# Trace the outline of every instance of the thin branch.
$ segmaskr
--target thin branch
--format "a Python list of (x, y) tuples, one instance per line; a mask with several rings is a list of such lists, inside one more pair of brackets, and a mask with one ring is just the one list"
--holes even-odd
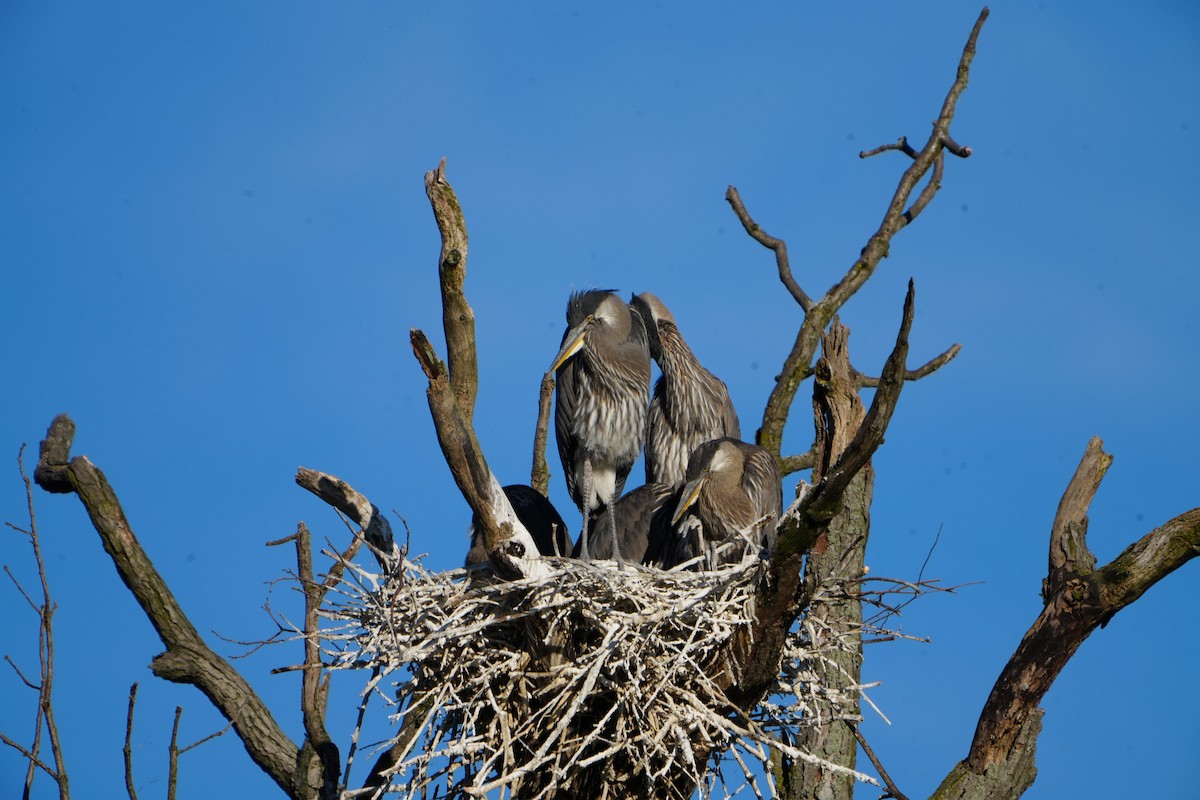
[(888, 151), (900, 151), (914, 159), (917, 157), (918, 153), (908, 144), (907, 137), (901, 136), (895, 143), (885, 144), (869, 150), (860, 151), (859, 156), (862, 160)]
[(129, 691), (125, 738), (123, 750), (124, 764), (124, 775), (127, 794), (130, 800), (137, 800), (137, 794), (135, 789), (133, 769), (133, 755), (132, 743), (135, 703), (139, 684), (135, 681), (131, 686)]
[(323, 798), (336, 796), (341, 772), (339, 749), (332, 741), (325, 726), (328, 683), (323, 681), (323, 666), (320, 656), (321, 635), (319, 625), (319, 612), (328, 589), (337, 583), (348, 560), (356, 549), (360, 540), (356, 540), (341, 560), (334, 564), (326, 580), (334, 583), (318, 583), (314, 577), (310, 533), (302, 521), (297, 528), (296, 547), (299, 578), (305, 599), (304, 640), (305, 669), (302, 673), (301, 692), (301, 710), (307, 741), (316, 752), (322, 764), (322, 788), (319, 796)]
[(810, 448), (807, 452), (800, 454), (796, 454), (783, 457), (779, 460), (780, 466), (780, 473), (782, 477), (802, 470), (814, 468), (817, 460), (817, 452), (815, 448)]
[[(39, 681), (36, 685), (25, 676), (10, 657), (4, 656), (24, 684), (38, 692), (33, 740), (30, 750), (18, 746), (5, 736), (3, 742), (18, 748), (28, 759), (22, 797), (27, 798), (31, 795), (36, 768), (41, 768), (56, 782), (61, 800), (69, 798), (69, 778), (54, 713), (53, 690), (55, 659), (55, 646), (53, 620), (57, 607), (52, 598), (45, 563), (42, 555), (31, 481), (24, 467), (23, 457), (25, 446), (21, 444), (17, 458), (18, 467), (25, 491), (29, 530), (22, 530), (10, 523), (9, 527), (27, 537), (32, 550), (41, 588), (41, 602), (35, 602), (6, 565), (3, 569), (39, 618), (38, 641)], [(50, 743), (53, 769), (47, 768), (40, 758), (43, 724)], [(57, 453), (58, 443), (51, 443), (51, 451)]]
[(547, 445), (551, 400), (555, 386), (555, 377), (553, 372), (547, 372), (543, 377), (539, 392), (539, 407), (534, 444), (533, 463), (531, 471), (531, 486), (548, 498), (550, 474), (545, 455)]
[[(819, 527), (822, 521), (830, 519), (840, 510), (842, 496), (849, 484), (883, 442), (884, 436), (904, 384), (905, 364), (908, 348), (908, 338), (914, 314), (914, 284), (910, 280), (904, 304), (901, 324), (893, 350), (885, 364), (878, 386), (864, 420), (854, 436), (828, 473), (813, 489), (801, 504), (799, 511), (801, 519), (807, 519), (810, 526)], [(787, 553), (781, 532), (779, 551)]]
[(178, 735), (183, 708), (176, 705), (168, 752), (169, 757), (168, 762), (169, 769), (168, 773), (167, 800), (175, 800), (177, 788), (178, 768), (178, 760), (180, 752), (178, 745)]
[(751, 217), (745, 208), (736, 188), (731, 185), (727, 188), (726, 199), (746, 231), (753, 239), (775, 253), (780, 280), (803, 310), (807, 312), (812, 306), (813, 302), (796, 281), (791, 270), (785, 241), (767, 234)]
[[(940, 187), (944, 163), (943, 150), (953, 143), (956, 154), (969, 154), (969, 148), (960, 147), (950, 136), (949, 131), (958, 100), (966, 88), (979, 33), (989, 11), (985, 8), (976, 21), (959, 62), (955, 81), (950, 88), (929, 138), (919, 152), (914, 151), (903, 137), (894, 145), (888, 145), (863, 153), (863, 157), (888, 150), (898, 150), (909, 155), (912, 161), (901, 177), (879, 227), (869, 238), (860, 255), (841, 279), (820, 298), (805, 308), (805, 317), (765, 407), (756, 441), (775, 455), (782, 465), (781, 451), (784, 429), (799, 385), (808, 375), (820, 342), (822, 332), (841, 308), (874, 273), (881, 260), (888, 255), (892, 237), (927, 207)], [(734, 207), (747, 232), (757, 240), (757, 225)], [(912, 201), (913, 191), (932, 169), (932, 175), (916, 199)]]
[[(916, 369), (906, 370), (903, 379), (910, 382), (922, 379), (937, 371), (955, 358), (961, 350), (961, 344), (954, 344), (944, 352)], [(856, 385), (860, 388), (878, 388), (880, 380), (878, 377), (872, 377), (856, 372)]]
[(879, 800), (889, 797), (899, 800), (908, 800), (907, 796), (897, 788), (894, 782), (870, 746), (856, 723), (849, 720), (845, 721), (853, 733), (859, 745), (867, 756), (883, 781), (888, 793), (884, 795)]

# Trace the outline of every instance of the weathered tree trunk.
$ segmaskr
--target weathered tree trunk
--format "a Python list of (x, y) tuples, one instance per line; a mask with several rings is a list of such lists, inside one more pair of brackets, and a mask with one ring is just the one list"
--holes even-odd
[[(869, 526), (874, 474), (868, 462), (849, 483), (842, 511), (832, 519), (823, 538), (806, 559), (804, 578), (810, 605), (803, 623), (810, 632), (813, 650), (823, 654), (823, 661), (812, 665), (828, 689), (854, 694), (861, 670), (861, 602), (845, 586), (861, 577)], [(847, 350), (849, 330), (836, 319), (823, 339), (822, 356), (815, 368), (814, 406), (817, 461), (813, 474), (814, 483), (824, 478), (859, 430), (866, 415)], [(857, 743), (850, 727), (842, 717), (846, 707), (836, 708), (831, 702), (814, 709), (820, 724), (803, 729), (797, 744), (821, 759), (853, 769), (856, 763)], [(799, 761), (780, 773), (780, 793), (785, 800), (851, 800), (854, 792), (853, 777)]]

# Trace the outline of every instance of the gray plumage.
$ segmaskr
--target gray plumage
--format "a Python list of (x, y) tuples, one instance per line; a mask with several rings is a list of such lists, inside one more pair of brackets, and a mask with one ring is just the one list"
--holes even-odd
[[(561, 348), (550, 368), (556, 371), (556, 438), (569, 493), (584, 516), (581, 556), (590, 557), (587, 537), (592, 514), (620, 497), (629, 472), (643, 446), (650, 377), (650, 359), (646, 329), (642, 317), (611, 291), (593, 290), (571, 294), (566, 310), (567, 326)], [(615, 547), (616, 528), (610, 524), (615, 559), (621, 560), (619, 549)]]
[[(551, 502), (536, 490), (526, 485), (516, 484), (504, 486), (503, 490), (521, 523), (531, 535), (541, 555), (546, 556), (567, 556), (571, 554), (573, 546), (567, 526)], [(470, 547), (465, 560), (465, 567), (490, 561), (483, 542), (477, 515), (473, 515), (470, 530)]]
[(655, 385), (648, 412), (645, 461), (646, 481), (675, 485), (683, 482), (691, 453), (704, 442), (723, 437), (741, 438), (740, 424), (725, 383), (701, 365), (683, 338), (671, 313), (654, 294), (642, 293), (632, 298), (631, 305), (642, 317), (647, 327), (651, 355), (658, 364), (662, 373)]
[[(651, 535), (652, 528), (670, 525), (670, 517), (674, 510), (675, 488), (660, 484), (646, 484), (631, 491), (603, 510), (595, 519), (595, 530), (603, 532), (615, 523), (619, 552), (624, 559), (641, 562), (646, 554)], [(611, 537), (599, 536), (592, 543), (591, 556), (598, 559), (613, 559)], [(582, 540), (577, 543), (573, 555), (579, 558)]]
[(703, 444), (693, 452), (689, 460), (686, 483), (681, 490), (671, 521), (673, 528), (663, 536), (665, 541), (654, 546), (661, 564), (667, 568), (714, 549), (725, 542), (736, 543), (719, 557), (720, 564), (741, 560), (747, 542), (768, 551), (774, 543), (776, 525), (782, 510), (781, 478), (774, 458), (766, 449), (730, 438), (722, 438)]

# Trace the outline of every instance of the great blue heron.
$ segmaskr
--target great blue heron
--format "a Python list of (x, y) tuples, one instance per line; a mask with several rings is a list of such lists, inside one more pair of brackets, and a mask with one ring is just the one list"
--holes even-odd
[(657, 296), (642, 292), (632, 298), (631, 305), (644, 319), (648, 332), (650, 353), (663, 372), (655, 385), (648, 412), (645, 467), (647, 483), (656, 482), (671, 485), (682, 483), (686, 475), (689, 455), (704, 442), (723, 437), (740, 438), (740, 425), (726, 385), (701, 365), (682, 336), (670, 312)]
[[(615, 525), (618, 550), (622, 558), (637, 562), (642, 561), (646, 553), (652, 528), (669, 526), (674, 507), (672, 500), (676, 495), (676, 488), (661, 484), (646, 484), (627, 493), (603, 510), (595, 519), (596, 529), (603, 531)], [(592, 545), (591, 554), (593, 558), (604, 559), (613, 558), (612, 538), (601, 536)], [(582, 542), (580, 538), (572, 555), (579, 558)]]
[[(566, 525), (557, 511), (548, 499), (530, 486), (514, 484), (502, 488), (521, 523), (531, 535), (541, 556), (569, 556), (572, 551), (572, 541)], [(470, 547), (465, 560), (466, 567), (489, 561), (489, 556), (485, 548), (477, 514), (472, 516), (470, 534)]]
[(680, 491), (669, 530), (657, 529), (647, 559), (668, 568), (730, 542), (734, 545), (723, 551), (715, 563), (727, 563), (739, 561), (747, 543), (767, 550), (774, 544), (776, 524), (782, 509), (781, 478), (774, 458), (766, 449), (731, 438), (722, 438), (702, 444), (690, 455), (686, 483)]
[[(589, 559), (588, 534), (591, 514), (621, 496), (625, 481), (643, 445), (650, 376), (650, 360), (645, 323), (627, 304), (610, 291), (592, 290), (572, 293), (566, 309), (567, 330), (550, 370), (557, 371), (555, 424), (558, 447), (570, 495), (583, 514), (581, 557)], [(610, 531), (613, 541), (613, 555), (619, 563), (623, 560), (616, 544), (615, 519), (610, 516)]]

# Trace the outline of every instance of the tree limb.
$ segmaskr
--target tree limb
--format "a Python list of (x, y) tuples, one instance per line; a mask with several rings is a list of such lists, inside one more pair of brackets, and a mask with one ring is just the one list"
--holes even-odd
[[(823, 331), (840, 309), (874, 273), (881, 260), (887, 256), (893, 236), (918, 216), (931, 201), (940, 187), (945, 148), (965, 158), (971, 151), (953, 141), (949, 131), (958, 100), (966, 88), (979, 34), (989, 12), (985, 7), (973, 27), (959, 62), (955, 81), (948, 92), (928, 140), (919, 152), (912, 149), (903, 137), (897, 143), (860, 154), (864, 156), (895, 149), (912, 155), (912, 162), (903, 174), (878, 229), (870, 236), (859, 257), (840, 280), (819, 299), (806, 306), (800, 303), (806, 315), (766, 405), (756, 441), (775, 455), (782, 470), (788, 466), (781, 457), (783, 431), (799, 385), (809, 373)], [(760, 242), (765, 236), (745, 211), (736, 189), (730, 187), (726, 196), (748, 233)], [(930, 179), (914, 201), (910, 202), (917, 185), (932, 170)], [(782, 241), (769, 236), (767, 245), (778, 252), (783, 251)], [(788, 287), (799, 303), (803, 292), (798, 293)]]
[(394, 538), (390, 523), (375, 505), (340, 478), (300, 466), (295, 477), (295, 482), (344, 514), (362, 529), (367, 543), (382, 566), (386, 560), (394, 555)]
[[(1085, 639), (1160, 580), (1200, 553), (1200, 508), (1183, 513), (1139, 539), (1098, 571), (1086, 543), (1086, 511), (1111, 461), (1098, 438), (1092, 439), (1062, 498), (1052, 529), (1049, 573), (1044, 584), (1045, 606), (1000, 674), (984, 706), (967, 758), (948, 776), (934, 798), (1018, 797), (1034, 778), (1033, 753), (1042, 713), (1038, 706), (1050, 686)], [(1003, 787), (996, 782), (997, 774), (1015, 776)]]
[(478, 385), (477, 359), (474, 329), (474, 314), (465, 297), (464, 286), (466, 271), (468, 241), (464, 215), (456, 195), (445, 176), (446, 159), (442, 158), (437, 168), (425, 174), (425, 187), (441, 237), (441, 252), (439, 258), (439, 274), (443, 311), (443, 323), (447, 346), (447, 361), (455, 399), (465, 422), (471, 424)]
[(233, 725), (252, 760), (292, 799), (307, 800), (315, 795), (312, 787), (304, 785), (298, 765), (299, 751), (281, 729), (261, 699), (238, 672), (205, 644), (135, 537), (116, 495), (102, 472), (83, 455), (67, 460), (75, 426), (66, 415), (59, 415), (51, 425), (41, 449), (41, 457), (35, 476), (46, 490), (62, 492), (65, 485), (78, 496), (123, 582), (139, 603), (167, 650), (152, 661), (151, 670), (166, 680), (195, 685)]
[[(414, 355), (428, 379), (427, 397), (440, 446), (457, 485), (479, 521), (490, 560), (500, 574), (510, 578), (529, 575), (538, 571), (539, 554), (531, 536), (518, 519), (499, 483), (487, 465), (472, 426), (471, 415), (477, 383), (473, 316), (463, 291), (461, 259), (465, 256), (465, 221), (445, 174), (444, 158), (436, 170), (425, 175), (426, 187), (443, 239), (443, 256), (439, 264), (444, 323), (446, 327), (447, 345), (452, 357), (449, 369), (440, 359), (425, 334), (416, 328), (409, 332)], [(448, 247), (458, 241), (460, 248)]]

